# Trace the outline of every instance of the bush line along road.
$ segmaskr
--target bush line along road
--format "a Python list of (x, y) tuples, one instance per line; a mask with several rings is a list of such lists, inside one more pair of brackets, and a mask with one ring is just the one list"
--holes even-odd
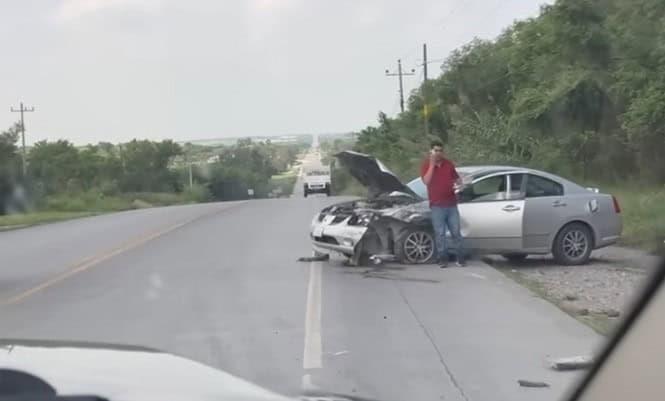
[[(0, 292), (0, 337), (100, 341), (150, 345), (206, 363), (278, 391), (294, 394), (310, 386), (382, 399), (445, 400), (509, 399), (514, 400), (555, 400), (573, 381), (577, 374), (552, 371), (545, 366), (546, 357), (588, 354), (601, 338), (585, 326), (483, 263), (473, 261), (468, 268), (443, 270), (425, 266), (391, 266), (381, 269), (344, 267), (340, 261), (300, 263), (295, 259), (312, 254), (307, 232), (312, 216), (326, 205), (340, 201), (339, 197), (312, 196), (306, 199), (296, 192), (292, 198), (202, 204), (145, 209), (103, 215), (0, 233), (0, 253), (4, 256)], [(518, 379), (537, 379), (551, 384), (550, 390), (526, 394), (516, 385)], [(294, 190), (302, 192), (302, 177), (298, 178)]]

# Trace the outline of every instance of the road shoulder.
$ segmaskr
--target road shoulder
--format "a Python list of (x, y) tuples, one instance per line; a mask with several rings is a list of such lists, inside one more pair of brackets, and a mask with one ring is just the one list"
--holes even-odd
[[(345, 390), (397, 399), (406, 390), (419, 399), (445, 398), (463, 400), (486, 399), (537, 400), (557, 400), (565, 393), (579, 376), (579, 372), (555, 372), (546, 365), (549, 358), (592, 354), (602, 343), (602, 337), (551, 304), (483, 262), (474, 260), (465, 268), (440, 269), (435, 266), (408, 266), (394, 265), (358, 268), (338, 266), (332, 261), (324, 270), (323, 350), (325, 355), (333, 355), (323, 362), (326, 385), (339, 384)], [(416, 349), (421, 357), (417, 362), (428, 376), (419, 380), (417, 389), (401, 386), (400, 375), (409, 375), (408, 369), (417, 361), (410, 360)], [(365, 388), (363, 378), (371, 370), (382, 370), (389, 380), (385, 388)], [(519, 387), (518, 380), (545, 381), (551, 388), (536, 395)], [(335, 371), (342, 377), (335, 381)], [(409, 353), (402, 351), (407, 348), (414, 351)]]

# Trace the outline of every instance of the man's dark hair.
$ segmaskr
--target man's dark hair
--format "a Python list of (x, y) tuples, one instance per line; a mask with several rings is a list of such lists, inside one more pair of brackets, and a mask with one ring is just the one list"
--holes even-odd
[(442, 149), (444, 145), (443, 142), (441, 140), (435, 139), (436, 140), (432, 140), (430, 144), (432, 150), (435, 147), (442, 147)]

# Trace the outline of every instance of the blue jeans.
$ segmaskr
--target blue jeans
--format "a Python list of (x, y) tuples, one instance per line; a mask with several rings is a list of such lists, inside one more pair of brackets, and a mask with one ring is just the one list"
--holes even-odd
[(445, 207), (431, 206), (431, 217), (435, 235), (436, 246), (438, 251), (438, 256), (440, 261), (448, 261), (448, 253), (446, 233), (447, 228), (454, 243), (457, 259), (459, 262), (463, 263), (465, 258), (463, 247), (463, 239), (461, 233), (459, 212), (457, 206), (449, 207)]

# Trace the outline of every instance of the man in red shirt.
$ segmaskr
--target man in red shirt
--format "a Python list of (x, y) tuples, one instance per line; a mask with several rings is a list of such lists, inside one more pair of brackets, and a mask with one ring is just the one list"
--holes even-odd
[(453, 163), (444, 157), (442, 142), (437, 140), (431, 143), (431, 152), (429, 158), (422, 163), (421, 170), (421, 178), (427, 187), (430, 204), (432, 221), (438, 255), (438, 263), (442, 269), (448, 266), (448, 253), (446, 241), (446, 227), (455, 245), (457, 259), (456, 266), (465, 266), (465, 260), (460, 225), (460, 217), (457, 205), (457, 197), (455, 193), (455, 184), (462, 186), (462, 182)]

